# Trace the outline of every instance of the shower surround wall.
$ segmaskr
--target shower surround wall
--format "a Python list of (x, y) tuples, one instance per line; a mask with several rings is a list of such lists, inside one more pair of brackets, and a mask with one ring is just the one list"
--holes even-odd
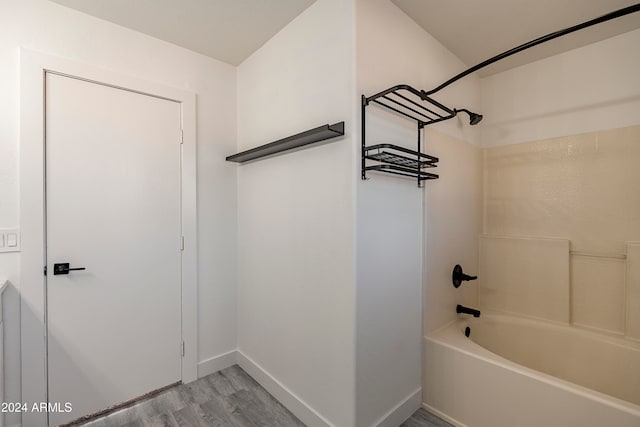
[[(483, 163), (483, 207), (478, 288), (480, 308), (485, 311), (478, 322), (491, 322), (495, 317), (508, 319), (509, 325), (527, 323), (539, 330), (561, 329), (581, 337), (593, 335), (605, 340), (629, 343), (633, 349), (640, 334), (640, 196), (636, 188), (640, 178), (637, 166), (640, 156), (640, 56), (637, 52), (640, 29), (593, 44), (480, 79), (483, 121), (480, 125)], [(464, 317), (458, 323), (429, 334), (425, 352), (425, 404), (457, 425), (495, 426), (512, 424), (515, 419), (523, 426), (554, 425), (607, 425), (636, 426), (640, 412), (636, 406), (585, 390), (495, 356), (463, 336)], [(616, 366), (627, 370), (638, 369), (603, 346), (594, 351), (573, 342), (572, 351), (557, 353), (569, 360), (553, 360), (576, 369), (571, 358), (582, 351), (599, 360), (586, 368), (602, 381), (595, 389), (624, 386), (611, 383)], [(527, 347), (516, 338), (529, 342), (530, 336), (520, 327), (507, 342), (515, 351)], [(487, 308), (551, 322), (545, 322), (504, 315), (491, 316)], [(554, 351), (536, 347), (543, 362)], [(499, 341), (506, 337), (503, 329), (490, 338)], [(553, 343), (553, 334), (543, 334), (543, 343)], [(496, 410), (496, 402), (510, 402)], [(626, 379), (638, 373), (630, 371)], [(475, 327), (471, 321), (471, 337)], [(487, 388), (488, 381), (496, 386)]]
[[(485, 122), (482, 135), (484, 150), (484, 214), (481, 253), (480, 303), (483, 307), (565, 322), (579, 326), (640, 339), (640, 294), (638, 246), (640, 239), (640, 196), (636, 188), (640, 179), (640, 84), (640, 55), (635, 53), (640, 42), (640, 29), (482, 79), (482, 99)], [(560, 254), (544, 265), (530, 262), (543, 252), (539, 238), (553, 238), (545, 244), (558, 248)], [(509, 268), (497, 268), (498, 260), (518, 251), (524, 255), (511, 261)], [(549, 275), (552, 268), (557, 274), (543, 284), (522, 284), (530, 278)], [(556, 303), (554, 311), (550, 311), (549, 301)]]
[[(640, 180), (640, 125), (623, 128), (486, 149), (485, 154), (485, 233), (492, 236), (529, 236), (565, 239), (566, 244), (551, 242), (555, 248), (560, 244), (564, 250), (537, 268), (531, 264), (536, 253), (533, 249), (525, 249), (532, 258), (514, 260), (509, 264), (503, 256), (518, 246), (541, 245), (533, 239), (501, 239), (506, 243), (501, 250), (485, 243), (480, 247), (485, 261), (493, 264), (493, 258), (503, 258), (502, 268), (514, 270), (512, 275), (497, 277), (497, 266), (488, 265), (482, 279), (480, 302), (483, 307), (513, 311), (553, 320), (568, 321), (574, 324), (621, 334), (625, 333), (626, 289), (625, 272), (632, 255), (627, 253), (627, 242), (640, 242), (640, 196), (636, 185)], [(524, 295), (512, 291), (530, 276), (540, 279), (540, 272), (548, 272), (554, 265), (553, 276), (543, 283), (532, 283), (537, 289), (537, 308), (545, 307), (546, 313), (537, 309), (531, 313), (520, 310), (531, 304), (532, 298), (519, 299)], [(511, 300), (508, 306), (496, 302), (496, 294), (508, 294)], [(569, 280), (556, 281), (570, 271)], [(549, 252), (547, 248), (538, 253), (538, 258)], [(547, 311), (555, 306), (557, 315)]]

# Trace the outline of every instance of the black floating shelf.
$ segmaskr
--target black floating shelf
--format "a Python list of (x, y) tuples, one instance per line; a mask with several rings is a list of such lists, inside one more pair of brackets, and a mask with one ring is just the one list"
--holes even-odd
[(226, 157), (226, 160), (239, 163), (243, 163), (297, 148), (343, 135), (344, 135), (344, 121), (330, 125), (324, 125), (292, 136), (248, 150)]

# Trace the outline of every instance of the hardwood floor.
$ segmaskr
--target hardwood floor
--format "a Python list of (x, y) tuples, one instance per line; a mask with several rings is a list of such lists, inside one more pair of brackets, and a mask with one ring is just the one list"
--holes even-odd
[[(303, 423), (290, 412), (243, 370), (236, 365), (188, 384), (175, 387), (149, 399), (94, 420), (80, 424), (75, 424), (74, 427), (224, 427), (304, 427)], [(451, 425), (421, 409), (401, 426), (408, 427), (443, 427)]]

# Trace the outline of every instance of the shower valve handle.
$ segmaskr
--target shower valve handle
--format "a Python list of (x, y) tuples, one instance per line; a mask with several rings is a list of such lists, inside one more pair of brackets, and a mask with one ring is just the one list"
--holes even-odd
[(452, 282), (455, 288), (457, 288), (461, 285), (462, 281), (467, 281), (476, 280), (478, 276), (471, 276), (464, 273), (462, 268), (458, 263), (454, 268), (452, 274)]

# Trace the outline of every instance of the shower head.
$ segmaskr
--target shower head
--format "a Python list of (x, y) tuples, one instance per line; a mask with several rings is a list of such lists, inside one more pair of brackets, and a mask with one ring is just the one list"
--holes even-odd
[(470, 125), (477, 125), (483, 119), (483, 115), (472, 112), (466, 109), (455, 109), (456, 113), (462, 111), (466, 112), (469, 115), (470, 119)]
[(475, 125), (479, 123), (483, 118), (483, 115), (475, 113), (469, 113), (470, 117), (470, 125)]

